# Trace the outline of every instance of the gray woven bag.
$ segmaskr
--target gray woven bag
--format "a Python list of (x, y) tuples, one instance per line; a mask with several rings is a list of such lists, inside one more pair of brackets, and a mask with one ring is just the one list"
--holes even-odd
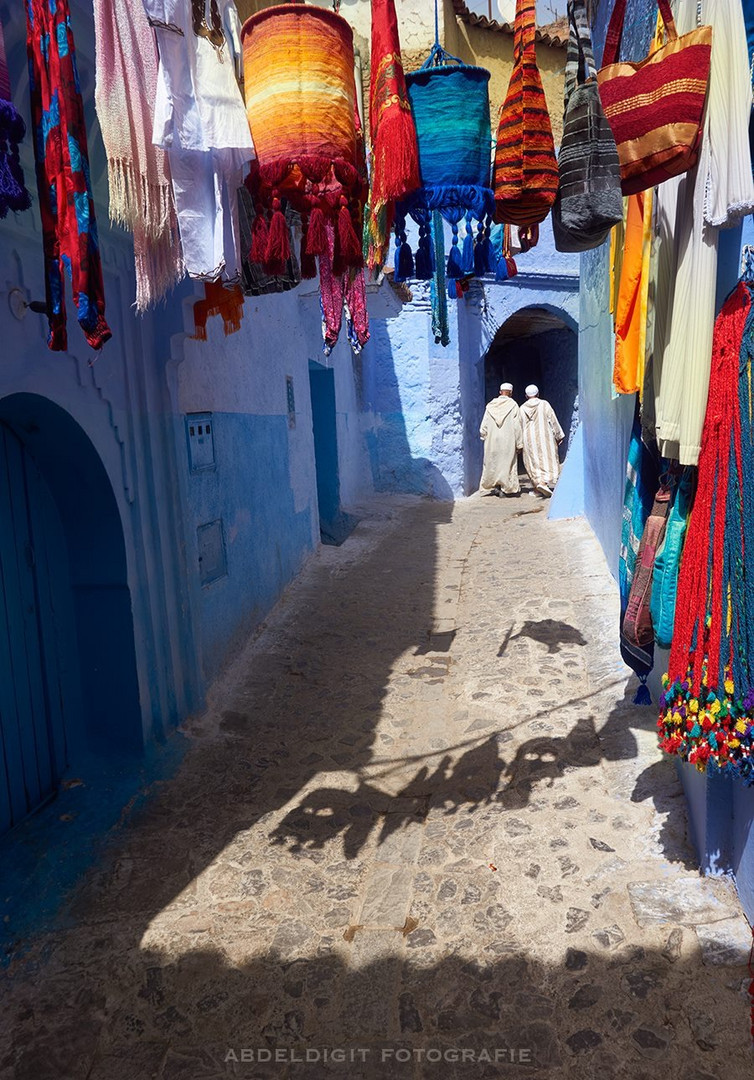
[(621, 221), (623, 209), (620, 169), (615, 140), (600, 101), (585, 0), (567, 0), (570, 31), (565, 74), (563, 137), (558, 157), (559, 189), (552, 211), (553, 230), (556, 248), (560, 251), (571, 252), (590, 250), (603, 243), (613, 225)]

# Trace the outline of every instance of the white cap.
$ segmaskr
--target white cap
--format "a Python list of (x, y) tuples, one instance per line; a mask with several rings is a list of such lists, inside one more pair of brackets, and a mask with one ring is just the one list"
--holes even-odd
[(526, 387), (525, 392), (527, 398), (537, 397), (539, 393), (538, 387), (534, 384), (531, 384)]
[(513, 384), (509, 382), (505, 382), (500, 385), (500, 391), (513, 391)]

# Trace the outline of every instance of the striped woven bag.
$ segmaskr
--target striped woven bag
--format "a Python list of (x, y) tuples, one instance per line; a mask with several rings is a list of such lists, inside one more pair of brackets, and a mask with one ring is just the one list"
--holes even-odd
[(553, 231), (556, 249), (569, 252), (590, 250), (603, 243), (612, 227), (623, 219), (623, 206), (619, 161), (614, 138), (601, 104), (598, 88), (585, 0), (567, 0), (570, 31), (565, 74), (563, 134), (558, 157), (560, 184), (552, 212)]
[(679, 38), (668, 0), (659, 0), (659, 7), (665, 25), (667, 40), (665, 45), (653, 51), (640, 63), (618, 62), (619, 52), (627, 0), (616, 0), (607, 35), (602, 66), (597, 75), (601, 100), (616, 141), (621, 170), (622, 190), (625, 195), (635, 194), (686, 172), (696, 164), (701, 143), (704, 109), (709, 78), (712, 40), (712, 26), (701, 26)]
[(558, 187), (558, 170), (548, 109), (536, 60), (535, 35), (535, 0), (517, 0), (514, 40), (514, 64), (506, 98), (500, 112), (494, 167), (495, 221), (524, 226), (541, 222), (547, 215), (555, 199)]

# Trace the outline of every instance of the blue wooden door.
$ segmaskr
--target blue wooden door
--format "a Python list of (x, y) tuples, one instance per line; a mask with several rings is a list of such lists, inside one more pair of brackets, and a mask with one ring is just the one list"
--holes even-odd
[(67, 563), (62, 526), (53, 499), (39, 471), (15, 434), (0, 422), (0, 835), (54, 796), (59, 779), (67, 763), (65, 686), (70, 673), (66, 665), (66, 635), (70, 633), (65, 597), (65, 580)]

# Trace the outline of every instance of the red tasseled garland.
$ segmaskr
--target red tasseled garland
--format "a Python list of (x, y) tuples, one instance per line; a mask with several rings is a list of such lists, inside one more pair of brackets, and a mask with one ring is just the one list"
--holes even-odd
[(279, 200), (276, 198), (273, 202), (274, 207), (269, 229), (268, 240), (264, 263), (267, 273), (276, 274), (282, 273), (291, 253), (289, 232), (285, 217), (281, 209)]
[(341, 259), (346, 267), (361, 268), (363, 265), (363, 257), (362, 246), (354, 228), (349, 209), (342, 198), (338, 216), (338, 235)]
[[(748, 289), (741, 285), (729, 297), (718, 317), (715, 328), (709, 395), (698, 468), (699, 481), (680, 568), (677, 593), (686, 601), (676, 609), (676, 618), (668, 670), (670, 679), (685, 679), (691, 665), (693, 693), (698, 696), (701, 685), (703, 658), (708, 655), (708, 681), (711, 686), (718, 684), (721, 618), (713, 618), (708, 642), (705, 622), (706, 610), (723, 611), (722, 584), (725, 504), (729, 475), (731, 424), (733, 418), (733, 436), (740, 446), (740, 421), (737, 404), (738, 354), (750, 303)], [(691, 649), (695, 629), (697, 639), (695, 653)], [(712, 561), (711, 581), (709, 576), (710, 554)]]
[(415, 126), (411, 113), (404, 108), (397, 105), (386, 109), (376, 129), (372, 152), (372, 181), (370, 197), (372, 205), (380, 206), (403, 197), (421, 187)]
[(328, 245), (326, 223), (324, 215), (319, 206), (314, 206), (310, 214), (307, 234), (306, 253), (313, 256), (324, 255), (327, 251)]

